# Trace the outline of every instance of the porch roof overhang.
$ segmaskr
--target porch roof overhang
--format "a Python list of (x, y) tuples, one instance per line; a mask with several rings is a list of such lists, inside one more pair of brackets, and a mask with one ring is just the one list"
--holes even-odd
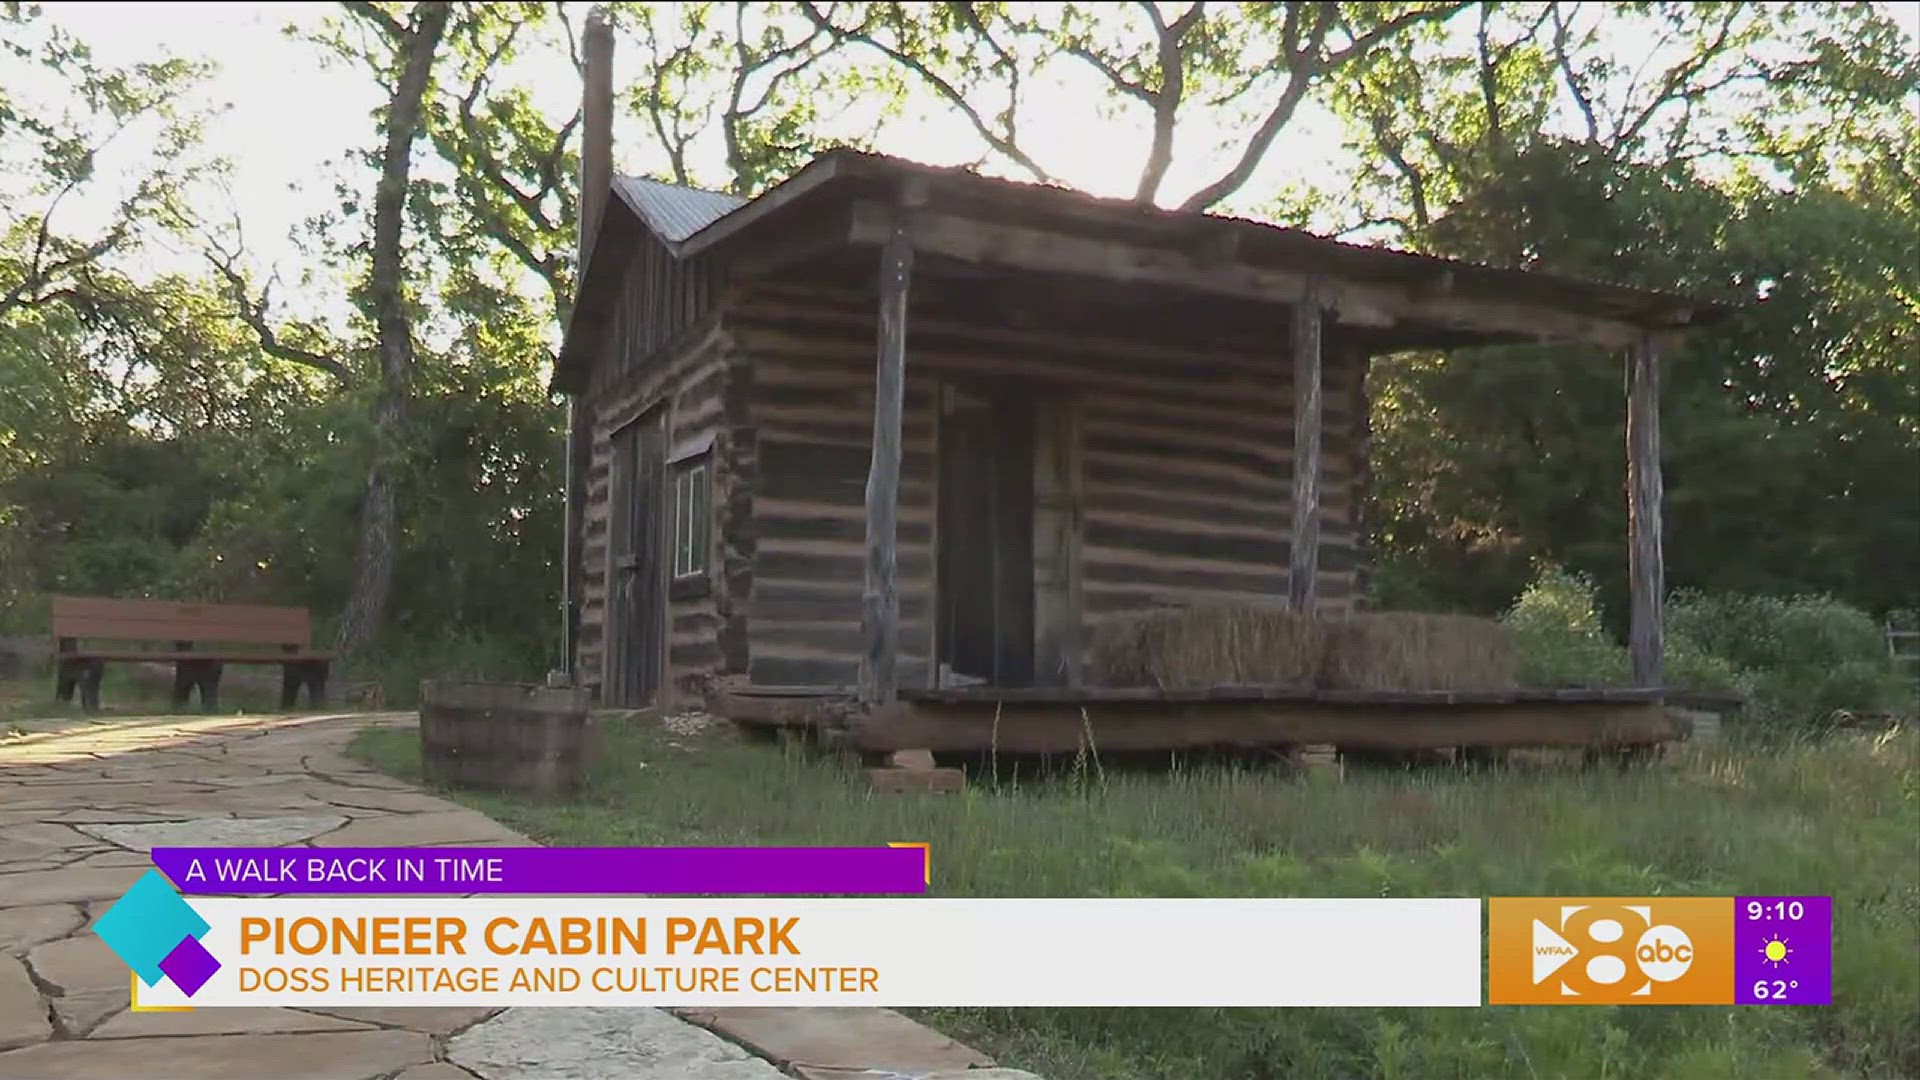
[(583, 390), (592, 355), (602, 342), (618, 285), (614, 253), (645, 235), (681, 259), (712, 253), (746, 276), (854, 247), (880, 245), (903, 220), (914, 252), (985, 270), (1038, 272), (1291, 307), (1312, 298), (1331, 325), (1352, 327), (1398, 349), (1521, 342), (1584, 343), (1614, 348), (1720, 321), (1730, 309), (1680, 295), (1346, 242), (1264, 222), (1149, 206), (849, 150), (824, 153), (777, 187), (692, 229), (662, 229), (619, 181), (595, 239), (553, 378), (556, 390)]

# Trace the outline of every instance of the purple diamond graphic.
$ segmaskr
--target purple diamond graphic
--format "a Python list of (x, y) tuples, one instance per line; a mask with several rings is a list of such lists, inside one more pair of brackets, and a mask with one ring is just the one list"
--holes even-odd
[(188, 936), (159, 963), (160, 969), (189, 997), (198, 991), (221, 967), (219, 961), (208, 952), (198, 939)]

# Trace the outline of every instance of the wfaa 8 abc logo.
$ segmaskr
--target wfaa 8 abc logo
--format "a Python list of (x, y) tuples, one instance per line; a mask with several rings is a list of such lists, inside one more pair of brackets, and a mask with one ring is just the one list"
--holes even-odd
[(1729, 898), (1493, 898), (1489, 904), (1489, 1004), (1732, 1004), (1734, 902)]

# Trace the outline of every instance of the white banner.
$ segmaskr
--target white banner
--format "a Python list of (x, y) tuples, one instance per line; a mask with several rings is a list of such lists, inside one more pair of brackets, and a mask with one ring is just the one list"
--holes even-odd
[(297, 898), (193, 898), (188, 902), (212, 927), (199, 941), (221, 966), (192, 996), (168, 978), (151, 987), (136, 980), (137, 1006), (846, 1006), (1478, 1006), (1482, 1000), (1482, 920), (1478, 899), (917, 899)]

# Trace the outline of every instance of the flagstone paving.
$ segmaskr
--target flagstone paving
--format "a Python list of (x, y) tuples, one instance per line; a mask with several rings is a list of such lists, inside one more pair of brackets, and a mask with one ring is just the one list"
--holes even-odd
[(528, 844), (529, 840), (498, 823), (365, 767), (343, 752), (354, 731), (371, 723), (411, 721), (410, 715), (290, 717), (183, 717), (104, 722), (24, 722), (25, 733), (0, 737), (0, 1076), (15, 1080), (117, 1080), (138, 1075), (287, 1080), (530, 1080), (541, 1077), (755, 1080), (782, 1075), (771, 1066), (693, 1024), (651, 1009), (209, 1009), (175, 1013), (131, 1013), (128, 970), (89, 928), (151, 865), (145, 853), (153, 846), (399, 846)]
[(703, 1010), (684, 1019), (656, 1009), (256, 1008), (134, 1014), (129, 1009), (129, 972), (90, 927), (149, 867), (152, 846), (499, 846), (532, 842), (489, 818), (365, 767), (344, 752), (354, 732), (373, 723), (412, 723), (412, 714), (352, 714), (306, 717), (166, 717), (108, 721), (25, 721), (0, 739), (0, 1078), (12, 1080), (123, 1080), (131, 1076), (190, 1076), (207, 1080), (773, 1080), (786, 1075), (820, 1078), (1038, 1080), (1017, 1070), (977, 1070), (991, 1061), (884, 1009)]

